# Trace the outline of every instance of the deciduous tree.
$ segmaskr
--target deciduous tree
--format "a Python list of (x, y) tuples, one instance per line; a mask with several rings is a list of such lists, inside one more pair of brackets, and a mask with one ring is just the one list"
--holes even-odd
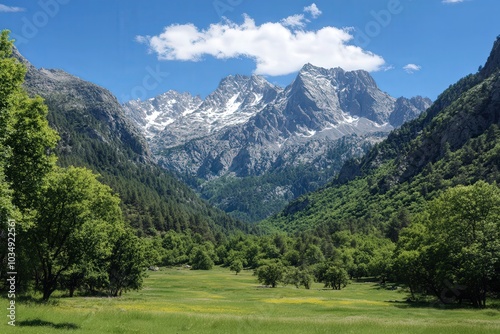
[(490, 185), (482, 181), (470, 186), (458, 186), (448, 190), (430, 204), (427, 210), (419, 217), (416, 222), (403, 232), (395, 254), (395, 266), (401, 278), (405, 279), (412, 289), (423, 292), (431, 291), (443, 302), (447, 303), (468, 298), (475, 307), (485, 307), (488, 292), (492, 292), (500, 278), (498, 269), (500, 265), (500, 189), (496, 184)]
[(258, 267), (253, 274), (257, 276), (259, 282), (265, 285), (271, 286), (272, 288), (276, 287), (278, 283), (282, 281), (285, 271), (285, 267), (281, 262), (275, 261)]
[(33, 216), (24, 218), (22, 234), (26, 243), (32, 251), (32, 264), (39, 275), (42, 287), (43, 299), (47, 300), (56, 289), (62, 276), (77, 267), (93, 259), (101, 258), (111, 253), (114, 232), (123, 228), (123, 222), (118, 197), (114, 195), (109, 187), (98, 182), (95, 175), (91, 171), (81, 168), (71, 167), (67, 169), (57, 168), (46, 177), (45, 183), (41, 190), (41, 199), (37, 204)]

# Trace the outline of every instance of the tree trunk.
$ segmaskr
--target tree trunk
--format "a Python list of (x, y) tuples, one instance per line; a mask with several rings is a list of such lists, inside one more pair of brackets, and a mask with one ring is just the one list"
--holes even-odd
[(43, 295), (42, 300), (47, 302), (51, 295), (55, 290), (48, 285), (44, 284), (43, 291)]
[(52, 293), (56, 290), (57, 282), (57, 278), (55, 278), (51, 275), (48, 276), (50, 277), (42, 277), (41, 282), (42, 280), (42, 287), (43, 295), (42, 299), (43, 301), (47, 301), (50, 297)]

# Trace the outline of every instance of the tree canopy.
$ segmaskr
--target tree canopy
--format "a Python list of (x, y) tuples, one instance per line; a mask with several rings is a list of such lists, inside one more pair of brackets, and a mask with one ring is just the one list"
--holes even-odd
[(430, 203), (428, 207), (409, 228), (403, 231), (397, 248), (395, 265), (401, 279), (407, 282), (415, 293), (431, 291), (442, 301), (447, 303), (468, 298), (475, 307), (485, 307), (487, 294), (496, 291), (500, 275), (500, 190), (496, 184), (492, 185), (480, 181), (471, 186), (459, 186), (448, 190), (435, 200)]

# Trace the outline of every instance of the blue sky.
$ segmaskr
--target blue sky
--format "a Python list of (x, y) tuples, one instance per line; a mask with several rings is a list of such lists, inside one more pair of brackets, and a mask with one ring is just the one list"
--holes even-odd
[(443, 90), (463, 76), (476, 71), (486, 60), (496, 36), (500, 34), (500, 0), (297, 0), (191, 0), (177, 1), (155, 0), (132, 1), (124, 0), (49, 0), (24, 1), (0, 0), (0, 29), (11, 29), (21, 53), (37, 67), (59, 68), (111, 90), (120, 101), (149, 98), (171, 89), (204, 97), (216, 88), (221, 79), (230, 74), (263, 74), (270, 82), (283, 86), (290, 83), (302, 65), (308, 62), (318, 66), (369, 70), (383, 90), (395, 97), (421, 95), (435, 99)]

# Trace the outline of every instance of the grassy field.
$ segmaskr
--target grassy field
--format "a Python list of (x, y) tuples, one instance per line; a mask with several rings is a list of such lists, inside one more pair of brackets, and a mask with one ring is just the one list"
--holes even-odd
[[(150, 273), (143, 290), (126, 294), (120, 298), (90, 298), (82, 297), (72, 298), (58, 297), (46, 306), (33, 303), (18, 303), (16, 327), (8, 326), (5, 315), (0, 326), (0, 333), (131, 333), (331, 333), (432, 333), (469, 334), (500, 333), (500, 311), (497, 307), (483, 310), (463, 309), (444, 309), (438, 305), (416, 306), (405, 303), (406, 293), (381, 289), (376, 283), (354, 283), (340, 291), (324, 290), (320, 284), (315, 284), (311, 290), (299, 289), (292, 287), (264, 288), (259, 286), (251, 271), (244, 271), (237, 276), (222, 267), (210, 271), (194, 271), (183, 269), (167, 269)], [(7, 300), (3, 299), (4, 311), (6, 315)]]

